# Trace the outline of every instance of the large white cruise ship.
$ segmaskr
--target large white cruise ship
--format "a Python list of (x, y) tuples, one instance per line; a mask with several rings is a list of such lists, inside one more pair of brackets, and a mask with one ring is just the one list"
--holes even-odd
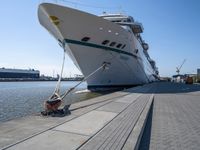
[(109, 69), (102, 69), (97, 72), (87, 80), (88, 87), (89, 89), (111, 87), (131, 87), (131, 86), (143, 84), (155, 81), (158, 75), (158, 71), (154, 61), (150, 57), (148, 54), (148, 44), (143, 41), (140, 34), (143, 32), (142, 24), (134, 21), (133, 17), (120, 14), (108, 14), (104, 13), (100, 16), (93, 15), (85, 12), (56, 4), (44, 3), (39, 5), (38, 14), (40, 24), (48, 30), (62, 46), (74, 63), (83, 74), (85, 76), (87, 76), (101, 66), (105, 62), (109, 64)]

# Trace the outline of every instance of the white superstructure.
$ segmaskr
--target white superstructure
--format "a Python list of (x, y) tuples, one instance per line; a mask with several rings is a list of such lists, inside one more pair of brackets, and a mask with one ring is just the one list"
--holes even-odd
[(44, 3), (39, 5), (38, 15), (41, 25), (45, 27), (56, 39), (65, 50), (74, 63), (80, 70), (85, 77), (101, 66), (105, 62), (109, 62), (109, 69), (101, 70), (87, 80), (88, 88), (103, 87), (109, 87), (130, 86), (142, 84), (155, 81), (158, 73), (155, 63), (148, 55), (148, 45), (142, 39), (140, 35), (143, 31), (142, 23), (135, 22), (132, 17), (119, 14), (104, 14), (100, 16), (96, 16), (91, 14), (74, 9), (54, 4)]

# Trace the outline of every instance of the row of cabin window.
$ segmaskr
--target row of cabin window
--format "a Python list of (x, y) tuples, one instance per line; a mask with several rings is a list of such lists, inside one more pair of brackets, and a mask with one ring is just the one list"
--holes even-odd
[[(124, 47), (126, 46), (126, 44), (123, 45), (123, 44), (119, 43), (118, 45), (116, 42), (112, 42), (109, 44), (109, 46), (114, 47), (116, 45), (117, 48), (121, 48), (121, 49), (124, 49)], [(89, 41), (90, 39), (89, 37), (85, 37), (80, 40), (86, 42)], [(102, 42), (103, 45), (107, 45), (110, 42), (109, 40), (105, 40)], [(116, 45), (117, 44), (117, 45)]]
[(127, 19), (125, 20), (114, 20), (111, 22), (132, 22), (131, 19)]
[[(120, 42), (118, 45), (116, 42), (112, 42), (108, 45), (112, 47), (116, 45), (117, 48), (122, 48), (122, 49), (126, 46), (125, 44), (123, 45)], [(102, 43), (103, 45), (107, 45), (110, 42), (109, 40), (104, 40)], [(117, 45), (116, 44), (117, 44)]]

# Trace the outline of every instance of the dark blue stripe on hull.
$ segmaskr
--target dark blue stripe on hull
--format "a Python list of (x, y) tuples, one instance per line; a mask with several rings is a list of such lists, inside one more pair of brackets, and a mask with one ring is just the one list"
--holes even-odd
[(77, 44), (78, 45), (86, 46), (95, 48), (102, 49), (115, 52), (127, 55), (134, 57), (138, 57), (137, 56), (131, 53), (127, 52), (114, 48), (109, 47), (96, 44), (85, 42), (74, 40), (68, 39), (63, 40), (65, 41), (65, 43)]

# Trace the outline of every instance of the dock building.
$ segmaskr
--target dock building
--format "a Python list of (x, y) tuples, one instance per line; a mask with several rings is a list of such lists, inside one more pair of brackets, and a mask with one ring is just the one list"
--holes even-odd
[(0, 68), (0, 78), (39, 78), (40, 76), (40, 72), (38, 70), (30, 69), (27, 70), (23, 69), (14, 69)]

